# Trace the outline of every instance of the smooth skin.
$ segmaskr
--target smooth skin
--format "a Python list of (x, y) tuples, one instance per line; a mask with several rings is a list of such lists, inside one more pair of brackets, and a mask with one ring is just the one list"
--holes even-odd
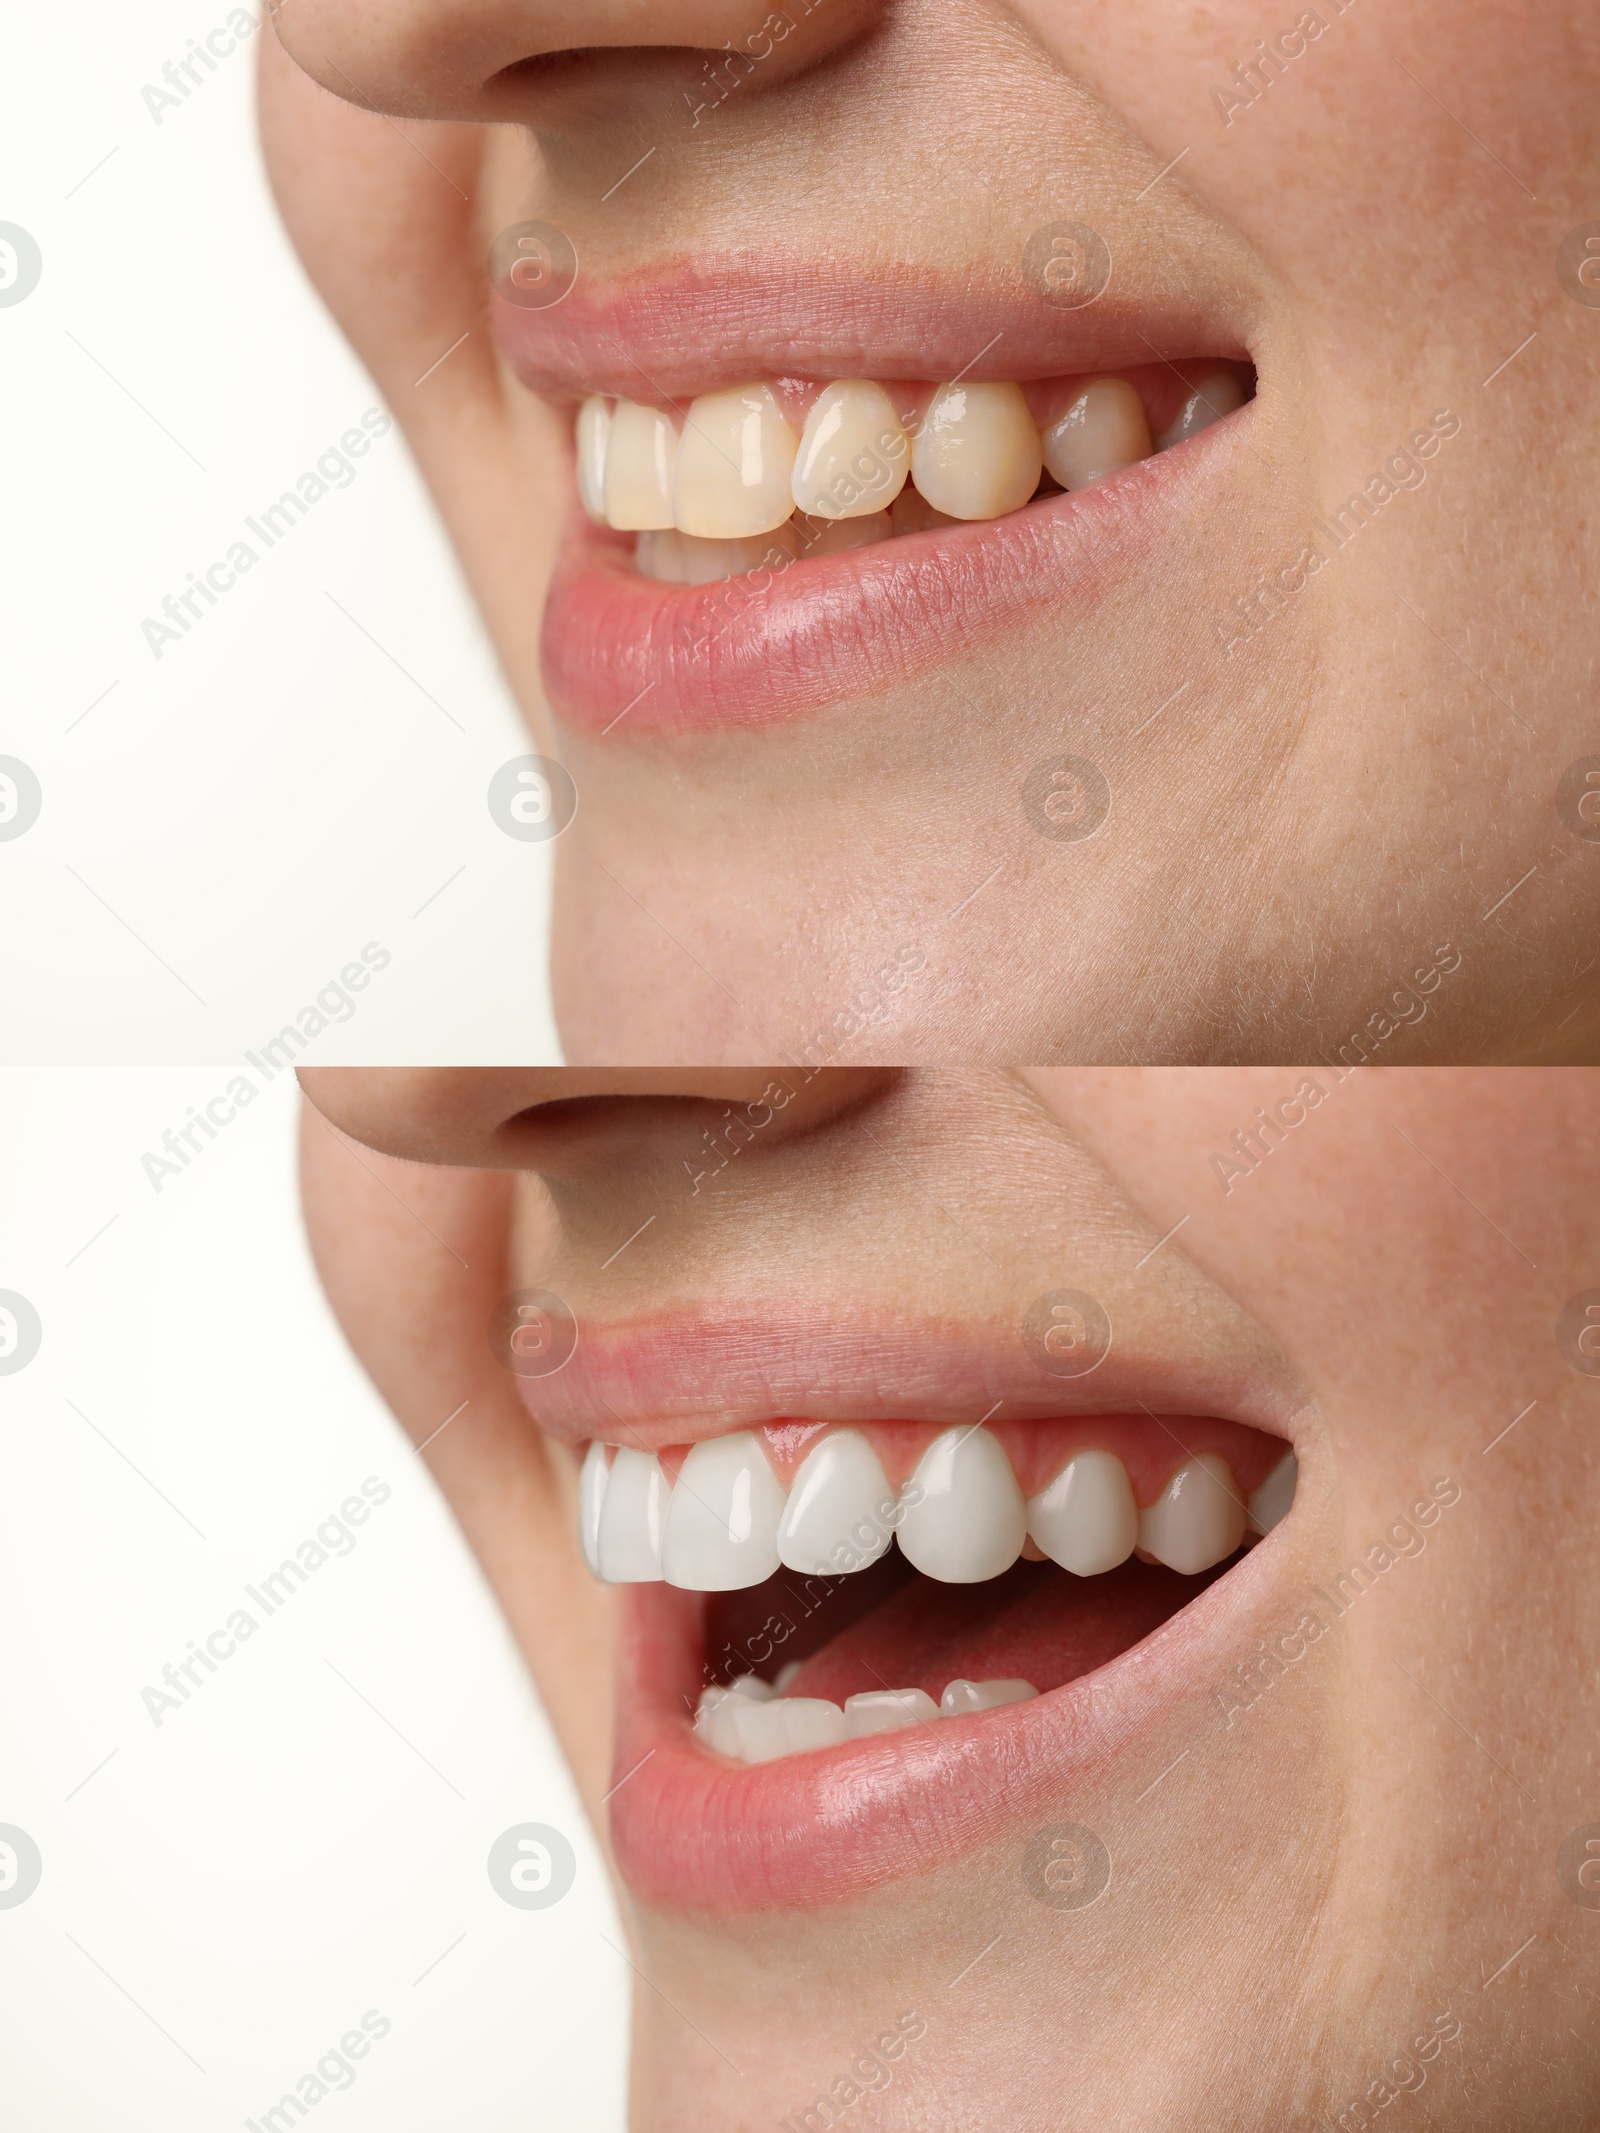
[[(1213, 94), (1299, 17), (1245, 6), (821, 0), (707, 125), (687, 125), (682, 90), (767, 13), (743, 0), (291, 0), (262, 46), (262, 122), (271, 178), (308, 270), (393, 406), (445, 516), (507, 673), (541, 746), (566, 761), (582, 801), (558, 854), (553, 983), (568, 1058), (1262, 1061), (1329, 1055), (1447, 942), (1461, 961), (1440, 994), (1378, 1041), (1381, 1060), (1574, 1061), (1600, 1057), (1600, 845), (1577, 836), (1555, 807), (1562, 772), (1600, 749), (1594, 706), (1597, 446), (1592, 404), (1600, 315), (1562, 290), (1555, 255), (1567, 232), (1600, 216), (1600, 19), (1578, 0), (1549, 0), (1511, 13), (1487, 0), (1327, 0), (1323, 29), (1249, 105)], [(561, 225), (597, 278), (677, 257), (770, 247), (853, 267), (867, 280), (1012, 270), (1030, 233), (1067, 212), (1105, 234), (1127, 287), (1221, 287), (1251, 335), (1262, 383), (1219, 505), (1179, 538), (1129, 555), (1094, 597), (1047, 604), (913, 681), (763, 730), (689, 742), (563, 730), (539, 694), (539, 611), (571, 485), (570, 427), (501, 368), (486, 330), (484, 257), (495, 232), (529, 215)], [(1225, 653), (1214, 625), (1300, 554), (1312, 527), (1443, 410), (1461, 427), (1334, 559)], [(1065, 751), (1097, 762), (1114, 796), (1106, 827), (1081, 844), (1036, 835), (1019, 801), (1030, 768)], [(884, 995), (873, 976), (903, 948), (920, 956), (915, 981)], [(649, 163), (606, 203), (600, 196), (650, 149)]]
[[(1081, 1914), (1048, 1911), (1021, 1891), (1016, 1864), (1031, 1826), (967, 1847), (938, 1844), (857, 1899), (737, 1917), (621, 1901), (650, 1990), (635, 1995), (632, 2124), (653, 2133), (731, 2133), (796, 2114), (907, 2013), (927, 2025), (868, 2108), (885, 2128), (1249, 2129), (1334, 2124), (1350, 2099), (1392, 2085), (1395, 2123), (1467, 2133), (1580, 2127), (1600, 2083), (1593, 1982), (1600, 1914), (1564, 1894), (1555, 1866), (1568, 1832), (1599, 1820), (1591, 1632), (1600, 1592), (1591, 1534), (1600, 1493), (1600, 1382), (1563, 1358), (1554, 1322), (1571, 1296), (1600, 1286), (1600, 1104), (1592, 1075), (1409, 1069), (1335, 1078), (1254, 1172), (1224, 1182), (1211, 1158), (1305, 1078), (1282, 1070), (919, 1071), (798, 1079), (780, 1129), (693, 1197), (680, 1167), (727, 1102), (759, 1097), (766, 1075), (308, 1070), (303, 1177), (311, 1242), (334, 1305), (363, 1362), (418, 1443), (465, 1398), (471, 1403), (425, 1454), (504, 1606), (598, 1827), (608, 1784), (617, 1599), (585, 1573), (575, 1543), (575, 1463), (540, 1437), (482, 1334), (501, 1295), (541, 1279), (601, 1320), (661, 1307), (799, 1294), (842, 1315), (877, 1307), (978, 1318), (1052, 1268), (1181, 1343), (1220, 1331), (1303, 1388), (1301, 1491), (1273, 1546), (1289, 1551), (1240, 1647), (1243, 1660), (1442, 1478), (1460, 1490), (1426, 1534), (1233, 1726), (1222, 1723), (1212, 1679), (1176, 1682), (1173, 1702), (1060, 1797), (1058, 1818), (1106, 1832), (1116, 1865), (1109, 1895)], [(658, 1218), (609, 1272), (601, 1261), (648, 1209)], [(1423, 2053), (1435, 2017), (1458, 2032)]]

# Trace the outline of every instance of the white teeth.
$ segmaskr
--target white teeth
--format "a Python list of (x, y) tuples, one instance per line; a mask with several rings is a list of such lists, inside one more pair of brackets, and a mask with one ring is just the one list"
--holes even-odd
[(1190, 1459), (1177, 1470), (1156, 1502), (1139, 1513), (1138, 1544), (1157, 1561), (1185, 1575), (1194, 1575), (1233, 1554), (1243, 1538), (1247, 1515), (1226, 1461), (1212, 1452)]
[(1090, 382), (1044, 433), (1042, 443), (1044, 465), (1065, 490), (1075, 490), (1150, 455), (1152, 447), (1148, 423), (1139, 395), (1125, 379), (1103, 378)]
[(668, 1483), (656, 1457), (631, 1448), (618, 1449), (606, 1485), (598, 1521), (596, 1546), (600, 1576), (608, 1583), (653, 1581), (662, 1576), (662, 1540), (668, 1513)]
[(674, 524), (672, 499), (675, 466), (681, 450), (676, 429), (665, 412), (619, 399), (612, 415), (605, 457), (604, 502), (606, 519), (612, 527), (624, 530), (666, 529)]
[(1289, 1452), (1248, 1498), (1249, 1529), (1264, 1536), (1286, 1515), (1292, 1504), (1297, 1482), (1297, 1460), (1294, 1452)]
[(581, 1551), (587, 1566), (594, 1575), (600, 1575), (599, 1535), (602, 1509), (608, 1481), (608, 1469), (605, 1446), (596, 1440), (591, 1442), (581, 1467), (579, 1482), (579, 1535)]
[(940, 1699), (940, 1713), (949, 1716), (967, 1715), (1038, 1697), (1039, 1692), (1024, 1679), (1007, 1679), (978, 1682), (958, 1678), (947, 1685)]
[(836, 1574), (863, 1569), (883, 1555), (893, 1536), (897, 1499), (869, 1442), (858, 1430), (830, 1430), (806, 1456), (794, 1478), (778, 1530), (779, 1559), (785, 1566), (807, 1575)]
[(937, 509), (961, 520), (986, 520), (1017, 510), (1033, 496), (1043, 463), (1039, 435), (1019, 386), (1009, 383), (949, 384), (936, 390), (912, 446), (912, 477), (920, 494)]
[(790, 522), (798, 535), (798, 552), (807, 558), (864, 547), (890, 538), (894, 530), (890, 513), (886, 510), (871, 514), (829, 521), (803, 515)]
[(661, 1548), (662, 1575), (673, 1586), (707, 1592), (739, 1589), (760, 1583), (778, 1569), (777, 1527), (784, 1508), (784, 1492), (754, 1433), (747, 1431), (697, 1442), (689, 1450), (672, 1493)]
[(709, 539), (736, 539), (771, 531), (790, 517), (795, 507), (791, 484), (797, 441), (770, 387), (760, 383), (697, 397), (688, 411), (673, 487), (673, 519), (680, 531)]
[(907, 440), (894, 406), (882, 386), (870, 381), (848, 380), (828, 385), (807, 415), (792, 473), (792, 497), (799, 510), (827, 520), (847, 519), (885, 509), (899, 493), (907, 475), (909, 459)]
[(1156, 449), (1164, 450), (1199, 432), (1244, 404), (1244, 393), (1236, 375), (1230, 371), (1220, 370), (1204, 377), (1188, 395), (1174, 420), (1156, 441)]
[(606, 523), (605, 496), (605, 468), (612, 417), (610, 403), (601, 396), (590, 396), (583, 404), (578, 415), (576, 435), (577, 478), (581, 502), (590, 519)]
[(901, 1550), (917, 1569), (938, 1580), (956, 1583), (978, 1582), (1002, 1574), (1017, 1558), (1026, 1534), (1026, 1509), (1009, 1460), (998, 1440), (986, 1429), (970, 1427), (947, 1430), (929, 1446), (918, 1465), (907, 1492), (899, 1536)]
[(1123, 1462), (1107, 1451), (1092, 1449), (1078, 1452), (1048, 1486), (1028, 1503), (1028, 1531), (1049, 1559), (1083, 1577), (1107, 1572), (1127, 1559), (1138, 1539), (1138, 1510)]
[(792, 1660), (779, 1669), (774, 1682), (775, 1690), (778, 1695), (785, 1695), (789, 1685), (801, 1670), (802, 1661)]
[(974, 1682), (958, 1678), (947, 1685), (938, 1705), (921, 1689), (865, 1692), (848, 1698), (843, 1707), (823, 1698), (788, 1698), (759, 1683), (765, 1695), (756, 1696), (745, 1678), (729, 1687), (711, 1687), (702, 1691), (692, 1727), (698, 1738), (715, 1752), (750, 1765), (776, 1760), (788, 1754), (825, 1748), (946, 1717), (973, 1715), (1038, 1696), (1037, 1689), (1020, 1679)]
[(764, 1702), (772, 1700), (779, 1692), (775, 1682), (769, 1683), (752, 1672), (737, 1677), (730, 1683), (728, 1693), (743, 1696), (752, 1701)]
[(843, 1712), (848, 1738), (855, 1739), (915, 1725), (939, 1716), (939, 1708), (925, 1691), (918, 1689), (869, 1692), (847, 1697)]

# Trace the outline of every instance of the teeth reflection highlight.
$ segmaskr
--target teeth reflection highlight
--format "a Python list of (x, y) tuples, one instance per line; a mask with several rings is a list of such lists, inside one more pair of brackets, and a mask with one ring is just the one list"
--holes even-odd
[(695, 1443), (690, 1449), (673, 1488), (661, 1545), (661, 1575), (671, 1585), (706, 1592), (740, 1589), (762, 1582), (778, 1569), (777, 1526), (784, 1509), (784, 1492), (755, 1434), (747, 1431)]
[(1105, 1451), (1089, 1449), (1075, 1454), (1050, 1485), (1028, 1503), (1028, 1533), (1047, 1557), (1078, 1575), (1102, 1574), (1126, 1560), (1138, 1540), (1139, 1513), (1122, 1460)]
[(940, 1701), (940, 1712), (947, 1716), (961, 1716), (1001, 1707), (1011, 1703), (1035, 1698), (1039, 1691), (1023, 1679), (1007, 1679), (978, 1682), (958, 1678), (945, 1686)]
[(940, 386), (930, 403), (912, 445), (912, 474), (917, 490), (935, 508), (961, 520), (986, 520), (1018, 509), (1031, 498), (1038, 484), (1042, 463), (1039, 434), (1020, 388), (1014, 384), (981, 383)]
[(1247, 1515), (1226, 1462), (1218, 1455), (1209, 1453), (1187, 1460), (1172, 1477), (1156, 1502), (1139, 1513), (1138, 1545), (1165, 1566), (1188, 1575), (1197, 1574), (1232, 1554), (1243, 1540)]
[(876, 1691), (857, 1694), (847, 1698), (842, 1712), (848, 1738), (858, 1739), (919, 1724), (939, 1716), (939, 1708), (925, 1691), (916, 1688), (896, 1691)]
[(909, 468), (908, 442), (892, 400), (882, 386), (872, 381), (849, 380), (827, 385), (807, 416), (793, 467), (791, 494), (799, 511), (829, 520), (842, 520), (884, 510), (901, 491)]
[(580, 1547), (586, 1564), (592, 1574), (600, 1575), (599, 1533), (602, 1509), (608, 1482), (608, 1469), (605, 1446), (597, 1440), (591, 1443), (580, 1470), (579, 1491), (579, 1533)]
[(795, 1475), (778, 1529), (779, 1559), (785, 1566), (809, 1575), (864, 1569), (884, 1555), (892, 1540), (897, 1498), (872, 1447), (858, 1430), (830, 1430), (806, 1457)]
[(1043, 464), (1065, 490), (1075, 490), (1151, 455), (1152, 446), (1148, 422), (1138, 393), (1125, 379), (1101, 378), (1086, 385), (1042, 436)]
[(654, 1581), (662, 1577), (662, 1546), (669, 1492), (665, 1476), (655, 1455), (624, 1447), (617, 1451), (606, 1483), (598, 1520), (596, 1544), (600, 1577), (609, 1583)]
[(605, 490), (605, 468), (612, 417), (610, 403), (600, 396), (589, 396), (580, 408), (576, 430), (577, 478), (581, 502), (590, 519), (606, 523)]
[(763, 383), (698, 396), (689, 409), (677, 460), (670, 519), (682, 532), (709, 539), (737, 539), (771, 531), (789, 518), (795, 508), (791, 484), (797, 441), (771, 389)]
[(1164, 450), (1200, 432), (1244, 404), (1244, 393), (1235, 373), (1220, 369), (1203, 378), (1187, 396), (1178, 414), (1156, 441), (1156, 449)]
[(619, 399), (612, 414), (605, 451), (604, 476), (605, 517), (613, 528), (636, 531), (669, 528), (674, 524), (672, 496), (675, 468), (680, 449), (677, 433), (669, 417), (661, 411)]
[[(579, 1541), (586, 1563), (610, 1583), (658, 1579), (704, 1593), (757, 1586), (782, 1567), (806, 1577), (838, 1577), (865, 1570), (885, 1556), (894, 1539), (912, 1567), (940, 1583), (977, 1583), (1002, 1575), (1023, 1551), (1082, 1578), (1106, 1574), (1135, 1553), (1186, 1575), (1195, 1575), (1230, 1557), (1249, 1533), (1263, 1535), (1288, 1513), (1298, 1480), (1295, 1457), (1287, 1451), (1244, 1503), (1227, 1460), (1215, 1451), (1188, 1458), (1172, 1473), (1157, 1500), (1140, 1510), (1122, 1459), (1092, 1444), (1075, 1450), (1043, 1488), (1025, 1503), (1005, 1447), (990, 1429), (968, 1424), (935, 1435), (900, 1488), (890, 1482), (872, 1435), (864, 1428), (830, 1427), (811, 1444), (786, 1487), (771, 1465), (760, 1433), (747, 1430), (690, 1446), (673, 1487), (656, 1457), (624, 1446), (608, 1462), (604, 1444), (589, 1445), (579, 1475)], [(752, 1677), (735, 1690), (750, 1697), (773, 1693)], [(792, 1663), (779, 1681), (780, 1692), (794, 1676)]]
[(899, 1532), (899, 1547), (916, 1568), (943, 1582), (971, 1583), (998, 1576), (1018, 1558), (1026, 1533), (1026, 1509), (1009, 1460), (998, 1440), (986, 1429), (970, 1427), (946, 1431), (927, 1448), (913, 1475)]

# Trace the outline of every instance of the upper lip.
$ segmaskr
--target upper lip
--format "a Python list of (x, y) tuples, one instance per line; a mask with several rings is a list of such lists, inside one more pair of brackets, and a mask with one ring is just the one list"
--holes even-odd
[(1013, 1328), (956, 1327), (948, 1320), (864, 1319), (849, 1323), (802, 1312), (755, 1313), (737, 1308), (665, 1315), (652, 1321), (581, 1323), (576, 1348), (559, 1372), (517, 1379), (529, 1411), (542, 1429), (569, 1444), (600, 1438), (654, 1451), (778, 1420), (973, 1422), (995, 1409), (1006, 1421), (1088, 1413), (1208, 1414), (1242, 1422), (1292, 1441), (1304, 1396), (1287, 1370), (1261, 1354), (1240, 1355), (1231, 1341), (1199, 1339), (1182, 1357), (1133, 1340), (1113, 1347), (1096, 1369), (1078, 1378), (1053, 1378), (1031, 1362)]
[(972, 271), (957, 278), (936, 278), (923, 268), (900, 264), (872, 277), (832, 264), (750, 252), (712, 265), (688, 258), (590, 283), (583, 274), (559, 304), (524, 310), (495, 296), (492, 308), (496, 342), (523, 385), (554, 399), (598, 393), (661, 404), (761, 376), (1028, 380), (1186, 357), (1248, 358), (1247, 325), (1215, 294), (1153, 295), (1113, 280), (1097, 300), (1079, 309), (1059, 309), (1034, 293), (1020, 272)]

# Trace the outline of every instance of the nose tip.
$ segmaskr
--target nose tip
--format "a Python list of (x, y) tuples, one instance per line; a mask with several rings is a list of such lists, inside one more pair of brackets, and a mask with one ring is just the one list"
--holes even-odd
[[(481, 1168), (538, 1168), (553, 1149), (554, 1131), (587, 1104), (586, 1121), (603, 1115), (615, 1126), (625, 1111), (641, 1136), (668, 1115), (666, 1104), (694, 1101), (743, 1108), (753, 1127), (779, 1126), (778, 1138), (819, 1125), (862, 1100), (893, 1077), (894, 1070), (874, 1068), (489, 1069), (324, 1067), (302, 1069), (299, 1080), (308, 1099), (323, 1116), (350, 1137), (386, 1154), (417, 1162)], [(663, 1099), (655, 1108), (640, 1100)]]
[[(490, 0), (389, 0), (377, 9), (359, 0), (280, 0), (271, 17), (280, 42), (298, 65), (332, 94), (374, 111), (422, 118), (497, 121), (529, 116), (540, 95), (540, 73), (529, 63), (582, 53), (590, 76), (605, 68), (607, 55), (703, 53), (719, 66), (730, 53), (739, 66), (774, 83), (859, 35), (866, 16), (881, 11), (882, 0), (793, 0), (756, 22), (746, 0)], [(662, 128), (687, 125), (668, 97), (657, 115)]]

